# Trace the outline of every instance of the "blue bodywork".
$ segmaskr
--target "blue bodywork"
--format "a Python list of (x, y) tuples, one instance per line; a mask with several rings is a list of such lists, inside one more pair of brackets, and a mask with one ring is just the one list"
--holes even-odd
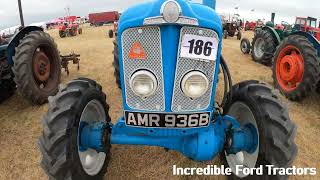
[[(214, 75), (214, 85), (212, 89), (212, 94), (210, 106), (202, 112), (211, 112), (211, 121), (207, 127), (195, 128), (144, 128), (127, 126), (123, 117), (114, 125), (110, 125), (112, 131), (110, 139), (111, 144), (122, 144), (141, 145), (158, 146), (177, 151), (192, 159), (201, 161), (213, 159), (217, 154), (223, 150), (227, 136), (226, 132), (229, 128), (234, 129), (233, 141), (238, 141), (231, 146), (233, 154), (241, 150), (250, 151), (255, 150), (257, 146), (257, 135), (251, 131), (253, 129), (247, 128), (241, 129), (239, 124), (233, 117), (219, 115), (215, 108), (214, 101), (218, 75), (218, 70)], [(174, 84), (180, 33), (182, 25), (176, 24), (166, 24), (160, 25), (162, 44), (163, 71), (165, 95), (165, 112), (172, 113), (171, 108), (172, 97)], [(176, 0), (181, 7), (184, 16), (197, 19), (199, 27), (214, 30), (218, 35), (220, 40), (216, 63), (216, 69), (219, 69), (221, 52), (222, 26), (220, 18), (215, 11), (215, 0), (204, 0), (203, 4), (194, 3), (184, 0)], [(160, 16), (160, 9), (165, 0), (157, 0), (150, 2), (144, 3), (129, 9), (122, 14), (119, 22), (118, 33), (120, 74), (122, 87), (124, 87), (121, 37), (123, 32), (129, 28), (132, 28), (144, 26), (144, 22), (145, 18)], [(124, 88), (122, 88), (123, 104), (124, 111), (138, 111), (140, 110), (130, 108), (126, 103), (126, 96)], [(82, 137), (90, 137), (90, 131), (82, 132)], [(90, 143), (80, 144), (82, 149), (86, 149)], [(249, 139), (242, 140), (244, 137)], [(97, 147), (96, 143), (93, 147)], [(254, 136), (254, 138), (247, 138)]]

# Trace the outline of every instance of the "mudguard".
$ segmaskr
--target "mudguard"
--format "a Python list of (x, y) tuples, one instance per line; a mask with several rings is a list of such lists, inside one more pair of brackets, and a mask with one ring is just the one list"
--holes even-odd
[(267, 31), (271, 32), (271, 33), (273, 37), (276, 41), (276, 45), (279, 45), (281, 41), (281, 39), (279, 35), (274, 28), (267, 26), (262, 27), (263, 30), (267, 30)]
[(44, 30), (40, 27), (34, 26), (30, 26), (26, 27), (21, 30), (16, 34), (14, 36), (9, 43), (7, 50), (8, 54), (8, 61), (10, 65), (13, 65), (13, 57), (15, 54), (15, 49), (19, 44), (20, 40), (24, 38), (26, 34), (27, 34), (33, 31), (42, 31)]
[(305, 37), (312, 43), (314, 47), (317, 50), (319, 58), (320, 56), (320, 43), (314, 36), (309, 33), (301, 31), (297, 31), (290, 34), (293, 35), (300, 35)]

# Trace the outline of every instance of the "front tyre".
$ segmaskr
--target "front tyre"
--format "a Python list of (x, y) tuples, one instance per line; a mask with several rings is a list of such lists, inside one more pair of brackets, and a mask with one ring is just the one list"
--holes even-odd
[(109, 30), (108, 33), (109, 38), (113, 38), (114, 37), (114, 33), (113, 30)]
[(224, 39), (227, 39), (228, 35), (228, 31), (226, 30), (225, 29), (223, 35)]
[[(90, 148), (84, 151), (79, 151), (80, 124), (85, 123), (95, 123), (99, 122), (106, 123), (110, 122), (110, 118), (108, 113), (109, 107), (106, 102), (106, 96), (102, 91), (101, 86), (94, 81), (88, 79), (80, 78), (72, 81), (54, 97), (50, 98), (48, 113), (42, 118), (43, 126), (43, 131), (42, 135), (39, 139), (39, 147), (42, 154), (42, 158), (41, 165), (46, 173), (51, 179), (62, 180), (66, 179), (71, 180), (102, 180), (107, 170), (108, 163), (110, 158), (110, 142), (108, 138), (106, 138), (104, 144), (106, 144), (105, 151), (100, 153)], [(104, 133), (109, 138), (110, 133), (110, 128), (106, 128)]]
[(249, 168), (260, 167), (260, 165), (274, 165), (276, 167), (289, 167), (295, 158), (297, 153), (297, 147), (294, 141), (296, 133), (296, 127), (289, 117), (287, 108), (282, 104), (280, 102), (278, 98), (269, 87), (256, 81), (246, 81), (238, 84), (233, 87), (232, 103), (228, 104), (224, 107), (224, 113), (236, 118), (241, 125), (244, 125), (250, 123), (256, 127), (259, 138), (259, 141), (257, 150), (251, 154), (246, 152), (239, 152), (236, 154), (227, 154), (226, 151), (222, 153), (221, 157), (224, 164), (232, 169), (233, 175), (228, 178), (231, 179), (238, 179), (242, 178), (249, 179), (286, 179), (286, 176), (277, 175), (272, 177), (268, 176), (266, 166), (262, 169), (264, 173), (261, 177), (256, 175), (250, 176), (240, 173), (236, 175), (235, 170), (237, 165), (241, 165), (249, 167)]
[(237, 40), (241, 40), (242, 36), (242, 34), (240, 30), (239, 30), (237, 34)]
[(249, 54), (251, 49), (250, 41), (246, 38), (243, 38), (241, 41), (240, 45), (240, 49), (243, 54)]
[(5, 100), (12, 96), (13, 95), (16, 88), (16, 85), (12, 78), (8, 79), (3, 79), (1, 80), (0, 78), (0, 103), (1, 103)]

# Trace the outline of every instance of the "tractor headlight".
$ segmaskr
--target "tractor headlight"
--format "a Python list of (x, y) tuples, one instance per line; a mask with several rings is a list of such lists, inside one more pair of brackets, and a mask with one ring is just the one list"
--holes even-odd
[(150, 72), (145, 70), (142, 70), (135, 72), (132, 76), (130, 80), (130, 86), (133, 92), (138, 96), (142, 98), (145, 98), (150, 96), (154, 94), (156, 90), (158, 85), (156, 77)]
[(181, 14), (181, 8), (179, 4), (175, 1), (174, 0), (170, 0), (168, 1), (167, 1), (163, 4), (161, 9), (161, 13), (165, 21), (167, 21), (169, 23), (175, 23), (179, 18)]
[(181, 88), (184, 93), (186, 96), (191, 98), (194, 99), (198, 98), (202, 96), (207, 92), (209, 85), (209, 81), (207, 77), (201, 72), (197, 71), (193, 71), (188, 73), (183, 77), (181, 84)]

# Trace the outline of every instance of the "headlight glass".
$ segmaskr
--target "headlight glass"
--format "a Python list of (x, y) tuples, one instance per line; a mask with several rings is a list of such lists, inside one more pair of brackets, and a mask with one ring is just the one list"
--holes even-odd
[(169, 0), (164, 3), (162, 7), (161, 12), (166, 22), (167, 21), (169, 23), (173, 23), (177, 21), (178, 20), (181, 13), (181, 8), (177, 2), (172, 0)]
[(202, 96), (207, 92), (209, 84), (209, 82), (207, 78), (202, 72), (197, 71), (193, 71), (188, 73), (187, 73), (182, 80), (181, 84), (181, 88), (184, 93), (186, 96), (191, 98), (194, 99), (198, 98)]
[(146, 98), (154, 94), (156, 90), (158, 85), (156, 77), (150, 72), (145, 70), (141, 70), (136, 72), (132, 75), (132, 76), (130, 80), (130, 86), (133, 92), (138, 96), (142, 98)]

